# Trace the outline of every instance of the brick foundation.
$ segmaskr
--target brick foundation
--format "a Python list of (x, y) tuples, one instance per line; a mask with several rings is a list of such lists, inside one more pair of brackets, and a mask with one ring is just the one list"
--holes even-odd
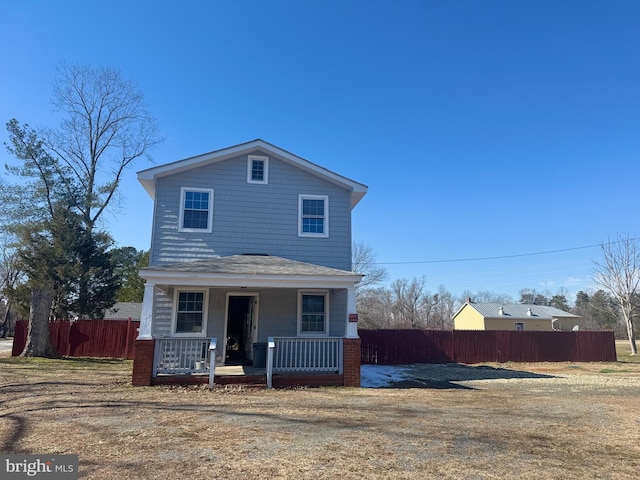
[[(163, 375), (152, 378), (152, 385), (208, 385), (209, 381), (209, 375)], [(238, 375), (220, 376), (216, 375), (214, 379), (214, 386), (229, 385), (255, 386), (260, 387), (266, 387), (266, 375)]]
[(135, 348), (132, 378), (132, 385), (137, 386), (148, 386), (152, 385), (155, 340), (151, 339), (152, 340), (135, 340)]
[(360, 370), (361, 364), (361, 338), (344, 338), (344, 380), (343, 385), (347, 387), (355, 387), (359, 388), (361, 385), (361, 374)]
[(273, 376), (272, 384), (276, 388), (283, 388), (300, 386), (301, 387), (341, 386), (344, 384), (344, 375), (334, 374), (310, 373), (308, 374), (277, 374)]

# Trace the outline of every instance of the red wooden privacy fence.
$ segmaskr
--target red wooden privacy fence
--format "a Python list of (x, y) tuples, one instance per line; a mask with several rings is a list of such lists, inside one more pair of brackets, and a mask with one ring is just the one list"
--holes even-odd
[[(543, 332), (537, 331), (446, 331), (424, 330), (358, 330), (361, 341), (361, 360), (363, 364), (376, 364), (383, 365), (421, 363), (448, 363), (513, 362), (568, 361), (580, 362), (601, 361), (616, 361), (614, 331)], [(140, 321), (124, 320), (104, 320), (54, 321), (49, 324), (53, 345), (61, 355), (133, 359), (135, 340)], [(22, 351), (26, 340), (27, 322), (23, 320), (16, 323), (12, 354), (17, 357)]]
[(615, 340), (613, 331), (582, 331), (570, 332), (548, 331), (458, 331), (408, 330), (358, 330), (361, 341), (361, 360), (363, 364), (391, 365), (396, 364), (427, 363), (463, 363), (470, 364), (484, 362), (553, 362), (566, 361), (581, 362), (604, 361), (616, 361)]
[[(60, 320), (49, 322), (52, 344), (61, 355), (75, 357), (92, 357), (117, 358), (133, 359), (135, 340), (137, 336), (140, 321), (126, 320), (80, 320), (72, 322)], [(12, 355), (16, 356), (21, 353), (25, 346), (28, 321), (24, 320), (16, 321), (13, 345)]]

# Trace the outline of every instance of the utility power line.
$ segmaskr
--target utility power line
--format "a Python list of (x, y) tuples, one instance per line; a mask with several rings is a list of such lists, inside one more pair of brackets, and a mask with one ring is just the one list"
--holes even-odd
[[(447, 263), (462, 262), (479, 261), (503, 259), (523, 257), (544, 255), (548, 254), (565, 252), (600, 247), (602, 244), (597, 244), (593, 245), (583, 246), (563, 249), (551, 250), (538, 252), (507, 255), (484, 257), (461, 258), (455, 259), (430, 260), (410, 261), (388, 262), (375, 262), (379, 265), (394, 265), (417, 264)], [(620, 243), (618, 242), (608, 242), (611, 243)]]

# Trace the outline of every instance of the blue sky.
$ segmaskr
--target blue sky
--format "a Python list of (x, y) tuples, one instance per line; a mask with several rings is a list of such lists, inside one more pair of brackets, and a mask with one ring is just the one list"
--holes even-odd
[[(260, 138), (369, 186), (369, 192), (353, 212), (353, 237), (371, 245), (393, 279), (425, 276), (432, 292), (441, 284), (454, 293), (488, 290), (517, 296), (521, 287), (555, 292), (563, 286), (571, 294), (589, 287), (593, 260), (600, 256), (598, 247), (588, 247), (621, 233), (640, 236), (637, 218), (640, 135), (640, 1), (474, 1), (331, 1), (70, 1), (0, 0), (0, 121), (15, 119), (37, 126), (57, 123), (49, 102), (56, 66), (65, 61), (117, 68), (140, 87), (167, 140), (152, 153), (156, 165)], [(136, 179), (135, 172), (153, 165), (144, 161), (131, 168), (122, 186), (122, 208), (110, 216), (108, 226), (120, 246), (149, 248), (152, 202)], [(504, 256), (492, 260), (446, 261)], [(0, 155), (4, 163), (11, 159), (4, 150)], [(556, 253), (521, 256), (516, 255), (551, 251)]]

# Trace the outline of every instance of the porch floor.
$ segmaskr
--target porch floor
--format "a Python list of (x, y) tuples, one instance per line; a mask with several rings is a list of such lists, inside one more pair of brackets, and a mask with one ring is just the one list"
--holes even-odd
[(262, 368), (250, 366), (240, 365), (226, 365), (224, 366), (216, 366), (215, 371), (216, 377), (221, 376), (249, 376), (266, 375), (266, 368)]

